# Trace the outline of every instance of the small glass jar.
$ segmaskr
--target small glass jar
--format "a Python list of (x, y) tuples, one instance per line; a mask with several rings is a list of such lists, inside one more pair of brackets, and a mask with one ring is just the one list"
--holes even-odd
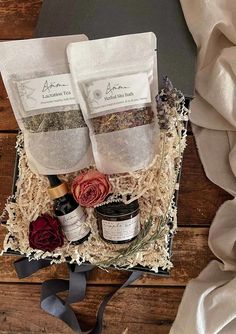
[(101, 238), (108, 242), (113, 243), (120, 244), (130, 242), (136, 238), (140, 231), (140, 213), (138, 199), (129, 204), (125, 204), (122, 202), (117, 202), (108, 204), (95, 208), (95, 214), (97, 221), (99, 232)]

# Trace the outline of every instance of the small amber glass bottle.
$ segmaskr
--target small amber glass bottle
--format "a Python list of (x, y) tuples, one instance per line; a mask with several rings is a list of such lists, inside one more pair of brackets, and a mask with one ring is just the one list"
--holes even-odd
[(80, 244), (85, 241), (88, 237), (90, 233), (90, 228), (85, 224), (86, 216), (84, 211), (73, 198), (72, 194), (69, 193), (67, 185), (65, 182), (61, 182), (57, 176), (53, 175), (52, 176), (48, 176), (51, 186), (48, 190), (50, 196), (54, 202), (54, 210), (55, 214), (60, 222), (65, 235), (68, 240), (73, 244)]
[(96, 208), (95, 211), (100, 236), (107, 242), (119, 244), (124, 243), (130, 242), (136, 238), (140, 231), (140, 223), (139, 204), (137, 199), (129, 204), (124, 204), (123, 202), (113, 203), (107, 204)]

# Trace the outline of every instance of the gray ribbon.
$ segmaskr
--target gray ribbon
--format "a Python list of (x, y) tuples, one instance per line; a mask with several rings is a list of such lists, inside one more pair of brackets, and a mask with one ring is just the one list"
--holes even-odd
[[(60, 319), (68, 325), (75, 333), (84, 334), (84, 333), (91, 334), (101, 334), (102, 331), (103, 315), (107, 304), (116, 292), (132, 283), (142, 275), (142, 272), (137, 271), (133, 271), (130, 276), (123, 285), (119, 287), (114, 291), (105, 296), (98, 309), (96, 323), (95, 327), (85, 332), (82, 331), (78, 320), (70, 304), (75, 303), (84, 299), (86, 291), (86, 276), (88, 272), (92, 270), (95, 267), (91, 265), (81, 265), (79, 266), (74, 264), (70, 265), (68, 264), (70, 275), (70, 280), (54, 279), (48, 280), (42, 283), (41, 298), (41, 308), (48, 313)], [(22, 258), (14, 263), (16, 271), (20, 279), (21, 278), (27, 277), (40, 269), (49, 266), (51, 261), (47, 260), (34, 260), (30, 261), (26, 258)], [(57, 295), (58, 293), (69, 290), (68, 297), (64, 300)]]
[(114, 295), (121, 289), (131, 284), (140, 277), (142, 276), (142, 272), (137, 271), (133, 271), (129, 277), (122, 286), (119, 287), (114, 291), (106, 296), (105, 297), (99, 307), (97, 314), (97, 319), (95, 327), (94, 327), (90, 333), (93, 334), (98, 334), (102, 333), (102, 329), (103, 315), (107, 304)]
[(30, 276), (34, 273), (43, 268), (50, 266), (50, 260), (41, 259), (36, 261), (36, 260), (29, 261), (29, 259), (25, 257), (24, 257), (14, 262), (15, 269), (19, 278), (25, 278)]

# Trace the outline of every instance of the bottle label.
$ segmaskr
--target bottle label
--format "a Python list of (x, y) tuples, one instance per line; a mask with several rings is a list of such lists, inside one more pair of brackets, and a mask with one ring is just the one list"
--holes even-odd
[(72, 86), (71, 75), (68, 73), (64, 74), (54, 75), (21, 81), (17, 83), (18, 90), (25, 111), (35, 110), (60, 106), (75, 105), (76, 101), (73, 92)]
[(61, 225), (66, 237), (70, 242), (75, 241), (77, 241), (83, 238), (90, 232), (90, 228), (89, 227), (85, 225), (86, 216), (83, 210), (79, 205), (76, 209), (69, 213), (65, 215), (61, 216), (57, 216), (58, 220), (60, 221)]
[(102, 225), (103, 237), (108, 240), (113, 241), (123, 241), (131, 239), (137, 236), (140, 231), (140, 214), (139, 214), (134, 217), (133, 218), (121, 221), (114, 221), (102, 220)]
[(99, 112), (132, 105), (146, 104), (151, 102), (150, 86), (147, 73), (138, 73), (119, 77), (115, 77), (99, 80), (94, 81), (90, 84), (86, 85), (89, 105), (91, 114), (95, 114)]

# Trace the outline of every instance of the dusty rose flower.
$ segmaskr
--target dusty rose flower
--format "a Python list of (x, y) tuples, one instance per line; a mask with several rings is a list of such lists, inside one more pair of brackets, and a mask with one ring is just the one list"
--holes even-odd
[(102, 203), (111, 191), (112, 188), (107, 176), (95, 170), (90, 170), (90, 171), (83, 173), (76, 177), (72, 184), (71, 190), (74, 197), (77, 202), (82, 206), (88, 207), (92, 207)]
[(63, 246), (64, 240), (59, 221), (55, 218), (47, 214), (43, 214), (34, 221), (30, 223), (29, 230), (29, 243), (31, 247), (35, 249), (39, 249), (45, 251), (52, 251), (59, 247)]

